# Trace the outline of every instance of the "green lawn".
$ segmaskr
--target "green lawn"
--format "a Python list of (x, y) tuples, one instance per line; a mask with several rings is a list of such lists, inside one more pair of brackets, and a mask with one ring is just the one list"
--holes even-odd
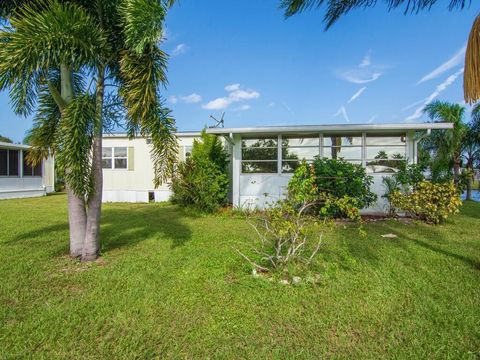
[[(242, 219), (216, 216), (195, 217), (169, 205), (149, 204), (118, 204), (104, 206), (102, 234), (103, 256), (97, 263), (87, 265), (73, 262), (66, 257), (68, 246), (66, 199), (62, 194), (45, 198), (0, 201), (0, 358), (127, 358), (230, 358), (286, 359), (291, 358), (474, 358), (480, 358), (480, 204), (469, 202), (463, 206), (461, 215), (455, 216), (444, 226), (408, 225), (394, 221), (371, 224), (366, 227), (368, 238), (359, 238), (355, 229), (341, 226), (328, 236), (316, 266), (324, 269), (324, 282), (319, 285), (288, 286), (252, 277), (245, 262), (234, 252), (234, 248), (244, 248), (253, 237), (252, 231)], [(389, 232), (397, 234), (397, 239), (384, 239), (380, 235)]]

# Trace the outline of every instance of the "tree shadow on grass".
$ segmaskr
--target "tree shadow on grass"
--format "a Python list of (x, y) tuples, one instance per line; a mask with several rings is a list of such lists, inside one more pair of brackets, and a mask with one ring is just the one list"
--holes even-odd
[[(194, 217), (190, 214), (186, 215), (182, 209), (172, 206), (167, 206), (155, 204), (136, 205), (125, 204), (106, 205), (102, 211), (101, 230), (100, 235), (103, 253), (119, 248), (132, 246), (147, 239), (158, 238), (172, 240), (172, 248), (182, 246), (190, 239), (192, 234), (190, 229), (185, 223), (185, 219)], [(68, 221), (37, 228), (14, 236), (4, 241), (2, 245), (15, 245), (19, 243), (27, 243), (33, 246), (44, 246), (52, 241), (59, 243), (58, 237), (61, 237), (63, 242), (57, 250), (61, 254), (68, 252)]]
[(472, 200), (467, 200), (463, 202), (463, 206), (460, 209), (461, 214), (464, 216), (469, 217), (475, 219), (480, 219), (480, 203)]
[[(476, 260), (460, 254), (452, 252), (437, 245), (433, 244), (427, 240), (424, 240), (419, 238), (415, 238), (405, 233), (400, 231), (400, 229), (396, 228), (391, 231), (400, 237), (400, 238), (415, 244), (426, 249), (445, 256), (464, 262), (467, 265), (477, 270), (480, 270), (480, 262)], [(439, 244), (444, 243), (448, 243), (444, 236), (439, 231), (434, 229), (433, 226), (430, 226), (429, 233), (429, 239), (435, 239)]]
[(163, 237), (172, 241), (171, 249), (182, 246), (191, 239), (192, 233), (190, 228), (184, 223), (187, 216), (182, 209), (172, 206), (160, 206), (156, 204), (139, 206), (121, 208), (117, 206), (105, 209), (102, 213), (102, 226), (101, 231), (102, 251), (108, 251), (123, 247), (132, 246), (146, 239)]

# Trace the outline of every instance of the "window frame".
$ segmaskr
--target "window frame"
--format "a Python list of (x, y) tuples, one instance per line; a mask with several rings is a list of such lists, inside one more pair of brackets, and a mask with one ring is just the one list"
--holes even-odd
[[(104, 167), (102, 163), (102, 169), (103, 170), (111, 170), (124, 171), (128, 170), (129, 161), (128, 156), (128, 146), (103, 146), (102, 148), (102, 162), (104, 161), (103, 160), (110, 160), (111, 162), (111, 166), (109, 167)], [(126, 149), (126, 156), (118, 156), (120, 157), (115, 156), (115, 149), (117, 148), (122, 148)], [(124, 167), (116, 167), (115, 164), (115, 160), (118, 159), (125, 159), (126, 161), (126, 166)], [(103, 156), (103, 149), (105, 148), (109, 148), (112, 154), (108, 157)]]
[[(240, 142), (240, 174), (251, 175), (251, 174), (260, 175), (266, 175), (279, 174), (279, 159), (281, 159), (281, 154), (279, 154), (279, 150), (281, 153), (281, 135), (273, 136), (260, 136), (254, 137), (241, 137)], [(275, 159), (261, 160), (256, 160), (244, 159), (243, 149), (248, 149), (253, 147), (244, 146), (244, 140), (263, 140), (261, 139), (276, 140), (276, 146), (258, 147), (258, 149), (276, 149), (277, 154)], [(243, 163), (276, 163), (276, 172), (244, 172), (243, 167)]]
[[(339, 147), (359, 150), (358, 158), (348, 158), (344, 156), (338, 156), (337, 159), (341, 158), (348, 162), (362, 165), (369, 175), (392, 174), (392, 172), (385, 171), (379, 172), (370, 172), (368, 163), (372, 161), (377, 161), (380, 159), (371, 159), (367, 157), (368, 149), (373, 147), (392, 148), (402, 149), (401, 155), (405, 157), (402, 159), (384, 159), (388, 161), (408, 162), (409, 146), (409, 139), (411, 135), (406, 131), (400, 132), (382, 133), (363, 131), (362, 132), (342, 133), (334, 133), (324, 132), (304, 134), (292, 134), (264, 135), (260, 134), (241, 136), (240, 139), (241, 144), (239, 157), (240, 163), (240, 175), (271, 175), (273, 174), (291, 176), (292, 172), (283, 171), (283, 167), (289, 163), (296, 163), (303, 160), (284, 159), (283, 155), (284, 149), (293, 148), (316, 148), (317, 146), (305, 145), (284, 146), (284, 139), (316, 138), (318, 135), (318, 155), (321, 158), (326, 158), (325, 153), (333, 146), (326, 146), (325, 138), (336, 137), (346, 138), (347, 137), (355, 137), (354, 145), (346, 144)], [(266, 162), (271, 163), (275, 162), (275, 159), (267, 160), (244, 159), (244, 149), (250, 147), (244, 146), (244, 140), (260, 140), (262, 139), (277, 139), (277, 172), (244, 172), (243, 165), (245, 162), (252, 163)], [(399, 145), (398, 142), (383, 145), (381, 144), (373, 144), (367, 145), (369, 138), (377, 138), (375, 137), (396, 138), (402, 139), (404, 145)], [(274, 148), (273, 146), (265, 147), (265, 149)], [(304, 159), (308, 162), (314, 159)]]

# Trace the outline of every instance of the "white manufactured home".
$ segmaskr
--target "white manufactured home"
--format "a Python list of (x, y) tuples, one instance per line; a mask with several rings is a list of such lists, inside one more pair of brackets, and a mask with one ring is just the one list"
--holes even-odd
[(0, 199), (5, 199), (43, 196), (54, 191), (54, 159), (50, 157), (34, 167), (30, 166), (25, 159), (30, 147), (26, 145), (15, 144), (0, 142)]
[[(277, 126), (246, 128), (220, 128), (208, 129), (207, 133), (216, 134), (223, 138), (230, 154), (230, 200), (235, 207), (261, 208), (285, 196), (287, 185), (295, 169), (303, 159), (310, 161), (317, 156), (328, 158), (341, 158), (354, 163), (361, 164), (374, 179), (372, 190), (379, 196), (376, 204), (363, 212), (385, 212), (385, 203), (381, 196), (384, 192), (382, 178), (396, 172), (401, 161), (417, 163), (417, 142), (433, 130), (451, 128), (453, 124), (441, 123), (424, 123), (422, 124), (336, 125)], [(104, 201), (142, 202), (155, 201), (167, 201), (171, 194), (168, 183), (156, 190), (153, 185), (153, 167), (149, 155), (150, 147), (148, 139), (138, 138), (131, 140), (125, 135), (105, 135), (103, 144), (104, 188)], [(200, 136), (199, 132), (178, 133), (181, 160), (188, 157), (194, 139)]]

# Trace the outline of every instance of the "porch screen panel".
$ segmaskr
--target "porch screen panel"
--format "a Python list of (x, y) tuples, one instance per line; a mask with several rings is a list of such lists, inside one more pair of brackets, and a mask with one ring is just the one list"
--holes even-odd
[(9, 176), (19, 176), (19, 151), (17, 150), (9, 150), (9, 154), (8, 158), (9, 162)]
[(273, 137), (264, 137), (260, 138), (246, 138), (242, 139), (242, 173), (277, 173), (278, 143), (278, 139)]
[(0, 176), (7, 176), (8, 174), (8, 150), (4, 149), (0, 149)]
[(385, 135), (377, 134), (373, 135), (367, 134), (366, 141), (366, 164), (368, 173), (394, 173), (398, 171), (401, 166), (406, 162), (406, 134), (392, 135)]
[(296, 136), (282, 136), (282, 173), (293, 173), (302, 161), (312, 162), (314, 158), (320, 155), (320, 142), (318, 133), (300, 137)]
[(329, 133), (323, 135), (323, 157), (330, 159), (343, 159), (347, 161), (357, 163), (361, 163), (362, 159), (362, 138), (361, 134), (354, 134), (346, 136), (335, 134), (327, 134)]
[(27, 151), (23, 151), (23, 162), (22, 160), (23, 166), (23, 176), (26, 177), (31, 177), (33, 176), (37, 177), (41, 177), (42, 175), (42, 162), (39, 163), (34, 166), (31, 165), (27, 160), (28, 153)]

